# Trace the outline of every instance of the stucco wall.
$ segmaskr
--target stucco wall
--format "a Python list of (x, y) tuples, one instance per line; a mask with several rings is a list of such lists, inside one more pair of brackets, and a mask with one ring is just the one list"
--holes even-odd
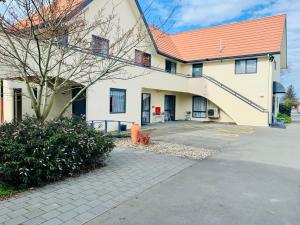
[[(29, 96), (26, 85), (23, 82), (19, 81), (10, 81), (4, 80), (3, 84), (4, 94), (3, 92), (4, 98), (3, 96), (4, 120), (5, 122), (9, 122), (13, 120), (14, 116), (14, 100), (13, 93), (14, 89), (18, 88), (22, 89), (22, 112), (23, 116), (28, 115), (30, 116), (35, 114), (32, 107), (31, 100), (28, 96)], [(57, 94), (52, 109), (49, 115), (49, 119), (53, 119), (62, 108), (62, 107), (67, 101), (71, 96), (71, 92), (69, 91), (64, 92), (62, 91), (62, 92)], [(72, 109), (73, 108), (69, 107), (65, 114), (66, 116), (70, 116), (72, 113)]]
[[(191, 108), (191, 100), (189, 97), (193, 95), (199, 95), (205, 97), (221, 109), (221, 121), (232, 121), (242, 125), (249, 125), (266, 126), (269, 124), (271, 115), (267, 113), (263, 113), (254, 108), (212, 83), (202, 78), (195, 78), (191, 79), (182, 77), (172, 74), (150, 70), (138, 67), (127, 67), (124, 71), (124, 76), (133, 75), (138, 77), (134, 79), (126, 80), (107, 80), (98, 82), (88, 89), (87, 94), (87, 120), (119, 120), (140, 123), (141, 119), (141, 94), (143, 89), (150, 89), (154, 96), (160, 91), (165, 93), (172, 92), (180, 93), (177, 98), (178, 104), (176, 115), (178, 119), (183, 119), (186, 108)], [(251, 74), (235, 75), (235, 60), (229, 60), (206, 62), (203, 63), (203, 73), (216, 79), (256, 103), (270, 112), (272, 109), (272, 80), (280, 80), (280, 69), (275, 71), (267, 56), (263, 57), (258, 57), (257, 74)], [(122, 29), (127, 30), (136, 24), (137, 20), (142, 21), (134, 2), (124, 0), (115, 8), (115, 12), (121, 22)], [(127, 99), (126, 113), (118, 114), (109, 114), (109, 88), (119, 88), (127, 90), (126, 101)], [(165, 69), (165, 57), (157, 55), (149, 37), (148, 37), (140, 44), (147, 47), (137, 47), (137, 49), (146, 51), (152, 55), (152, 65), (160, 68)], [(5, 109), (5, 118), (11, 121), (13, 105), (10, 97), (12, 88), (22, 86), (24, 91), (25, 89), (23, 85), (17, 82), (7, 81), (7, 97), (4, 101)], [(102, 1), (93, 1), (86, 9), (85, 16), (88, 21), (93, 21), (99, 10), (108, 2)], [(63, 103), (71, 97), (71, 93), (59, 93), (57, 97), (51, 117), (62, 107)], [(188, 64), (177, 63), (177, 72), (192, 75), (192, 65)], [(24, 99), (23, 104), (24, 113), (32, 114), (31, 103)], [(111, 2), (107, 3), (105, 13), (111, 14)], [(157, 100), (153, 99), (157, 104), (161, 104), (162, 98), (157, 94)], [(133, 59), (135, 50), (134, 48), (127, 58)], [(113, 31), (109, 37), (103, 37), (112, 40), (115, 38)], [(97, 30), (90, 34), (90, 40), (93, 34), (97, 34)], [(279, 62), (278, 68), (280, 64), (279, 55), (275, 57)], [(70, 108), (67, 114), (71, 114)]]

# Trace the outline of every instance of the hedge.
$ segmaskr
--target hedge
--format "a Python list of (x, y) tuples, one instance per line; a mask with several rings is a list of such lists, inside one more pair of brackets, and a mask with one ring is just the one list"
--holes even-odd
[(112, 137), (94, 129), (81, 118), (65, 118), (58, 121), (52, 121), (41, 123), (33, 118), (28, 117), (21, 122), (17, 123), (7, 123), (0, 126), (0, 182), (19, 188), (25, 188), (43, 185), (47, 183), (59, 180), (82, 173), (97, 167), (104, 165), (105, 160), (114, 147)]
[(288, 104), (280, 104), (279, 107), (279, 112), (286, 115), (291, 116), (292, 106)]

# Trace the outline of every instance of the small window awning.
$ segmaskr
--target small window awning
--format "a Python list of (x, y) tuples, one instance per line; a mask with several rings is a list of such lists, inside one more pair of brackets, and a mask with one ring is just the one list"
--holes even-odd
[(279, 82), (275, 81), (273, 83), (273, 94), (286, 93), (285, 87)]

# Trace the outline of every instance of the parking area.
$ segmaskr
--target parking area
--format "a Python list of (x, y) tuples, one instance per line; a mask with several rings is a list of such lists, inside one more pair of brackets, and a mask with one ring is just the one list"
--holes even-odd
[(90, 221), (87, 225), (130, 225), (134, 224), (147, 225), (165, 224), (170, 225), (192, 225), (196, 224), (207, 225), (222, 225), (226, 224), (235, 225), (299, 225), (300, 217), (300, 144), (300, 123), (296, 121), (285, 129), (279, 129), (264, 127), (249, 127), (219, 124), (208, 124), (189, 122), (179, 122), (157, 125), (148, 127), (154, 139), (170, 142), (217, 149), (219, 152), (207, 160), (199, 161), (163, 182), (156, 185), (143, 193), (98, 217)]
[(144, 127), (144, 129), (149, 131), (153, 139), (159, 141), (187, 145), (195, 147), (212, 149), (213, 150), (222, 150), (225, 145), (236, 142), (240, 140), (242, 136), (248, 135), (252, 135), (256, 131), (256, 127), (244, 126), (238, 126), (230, 124), (209, 123), (205, 123), (193, 121), (175, 121), (177, 122), (172, 122), (156, 124)]

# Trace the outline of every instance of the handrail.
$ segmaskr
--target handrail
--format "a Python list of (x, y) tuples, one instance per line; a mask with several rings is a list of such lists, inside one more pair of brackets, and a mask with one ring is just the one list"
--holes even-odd
[(222, 88), (224, 90), (228, 92), (246, 103), (259, 111), (264, 113), (268, 113), (268, 111), (259, 105), (242, 95), (232, 89), (226, 85), (209, 76), (202, 74), (204, 75), (202, 75), (198, 77), (202, 77), (207, 80)]
[(121, 123), (133, 124), (136, 122), (126, 121), (110, 120), (90, 120), (86, 122), (91, 125), (94, 129), (96, 124), (100, 124), (104, 123), (104, 129), (105, 133), (108, 133), (108, 123), (118, 123), (118, 132), (121, 133)]

